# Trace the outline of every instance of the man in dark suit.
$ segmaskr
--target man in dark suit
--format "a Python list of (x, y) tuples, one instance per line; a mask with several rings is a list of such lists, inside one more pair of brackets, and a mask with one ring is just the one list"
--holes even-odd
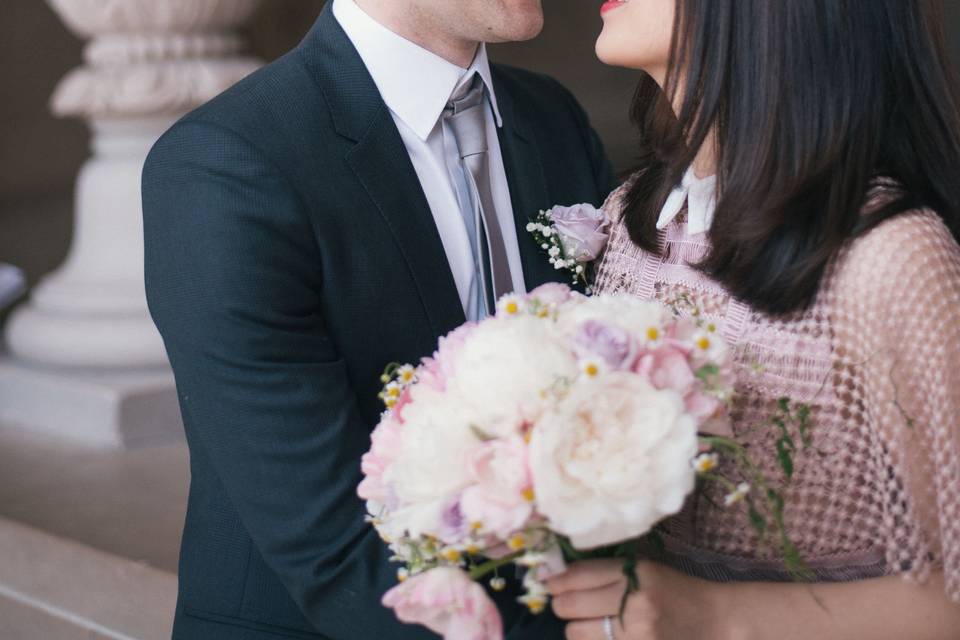
[[(383, 366), (391, 361), (414, 362), (433, 351), (438, 337), (469, 319), (483, 318), (501, 293), (566, 278), (553, 269), (524, 227), (539, 210), (557, 204), (600, 203), (614, 185), (601, 145), (576, 100), (553, 79), (488, 63), (482, 41), (531, 38), (543, 23), (538, 0), (334, 0), (297, 48), (178, 122), (153, 148), (143, 174), (147, 295), (173, 367), (191, 456), (192, 481), (182, 547), (174, 638), (257, 640), (280, 637), (403, 640), (435, 637), (421, 627), (401, 625), (378, 601), (397, 580), (388, 549), (364, 520), (365, 507), (356, 495), (362, 456), (382, 408), (377, 397)], [(511, 638), (560, 638), (562, 626), (547, 613), (535, 618), (516, 603), (516, 586), (496, 596)]]

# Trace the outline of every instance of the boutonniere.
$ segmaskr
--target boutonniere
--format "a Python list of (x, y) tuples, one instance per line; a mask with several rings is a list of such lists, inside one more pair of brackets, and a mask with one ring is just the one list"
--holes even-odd
[(557, 270), (567, 270), (571, 275), (573, 285), (584, 285), (587, 294), (591, 294), (590, 277), (590, 266), (600, 255), (608, 243), (610, 222), (605, 213), (589, 204), (578, 204), (571, 206), (556, 206), (548, 210), (540, 211), (535, 220), (529, 223), (525, 229), (532, 234), (539, 245), (548, 255), (550, 264)]

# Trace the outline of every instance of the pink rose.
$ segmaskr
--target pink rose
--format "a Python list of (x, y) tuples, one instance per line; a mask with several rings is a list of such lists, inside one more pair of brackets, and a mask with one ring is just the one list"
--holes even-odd
[(361, 458), (361, 469), (365, 477), (358, 487), (358, 494), (362, 499), (375, 502), (381, 505), (386, 505), (389, 501), (390, 493), (383, 480), (384, 473), (400, 452), (402, 439), (402, 427), (397, 421), (388, 416), (381, 421), (371, 435), (371, 449)]
[(532, 481), (527, 460), (527, 447), (521, 436), (488, 441), (471, 454), (467, 464), (475, 483), (464, 491), (460, 504), (463, 515), (469, 523), (481, 523), (484, 530), (502, 540), (523, 527), (532, 514)]
[(686, 345), (682, 346), (675, 341), (668, 340), (665, 344), (642, 356), (634, 369), (657, 389), (670, 389), (679, 393), (683, 398), (686, 412), (696, 420), (701, 433), (723, 436), (733, 436), (723, 400), (705, 392), (691, 365), (692, 355)]
[(681, 396), (685, 396), (697, 381), (690, 364), (689, 355), (682, 350), (670, 344), (665, 344), (645, 354), (638, 360), (635, 371), (644, 377), (657, 389), (670, 389), (678, 392)]
[(589, 262), (595, 260), (605, 248), (609, 238), (609, 221), (603, 211), (597, 209), (589, 204), (579, 204), (568, 207), (558, 206), (546, 212), (560, 237), (566, 256), (580, 262)]
[(383, 605), (394, 610), (398, 619), (405, 623), (423, 625), (447, 640), (503, 640), (502, 620), (498, 610), (481, 585), (472, 581), (463, 570), (450, 567), (439, 567), (411, 577), (387, 592), (382, 599)]

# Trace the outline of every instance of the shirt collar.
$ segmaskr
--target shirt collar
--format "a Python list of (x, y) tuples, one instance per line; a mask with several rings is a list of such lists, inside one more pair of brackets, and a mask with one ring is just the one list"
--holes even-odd
[(683, 209), (683, 205), (687, 203), (687, 235), (694, 235), (708, 231), (712, 225), (716, 207), (716, 175), (697, 179), (692, 166), (686, 172), (680, 184), (673, 189), (662, 209), (656, 227), (662, 230), (671, 223)]
[(352, 0), (334, 0), (333, 13), (360, 55), (388, 108), (418, 135), (424, 142), (433, 130), (450, 98), (462, 84), (470, 81), (475, 74), (480, 76), (486, 87), (497, 126), (502, 128), (502, 121), (493, 87), (490, 65), (485, 44), (481, 43), (472, 65), (465, 70), (393, 32), (368, 15)]

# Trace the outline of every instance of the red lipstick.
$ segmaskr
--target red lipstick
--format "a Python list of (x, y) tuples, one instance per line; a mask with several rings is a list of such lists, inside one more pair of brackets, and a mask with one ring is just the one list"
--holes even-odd
[(600, 10), (602, 16), (603, 15), (612, 10), (620, 7), (625, 4), (626, 4), (625, 0), (609, 0), (603, 4)]

